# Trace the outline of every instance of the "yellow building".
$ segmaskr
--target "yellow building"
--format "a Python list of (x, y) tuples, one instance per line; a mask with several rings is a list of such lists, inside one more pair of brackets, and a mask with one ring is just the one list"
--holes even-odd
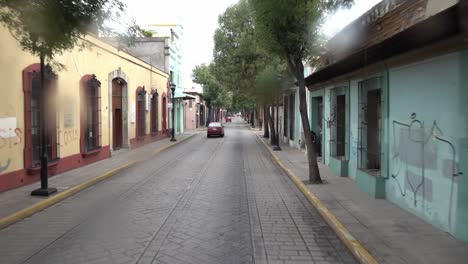
[[(39, 59), (23, 51), (7, 29), (0, 27), (0, 74), (3, 84), (0, 88), (0, 192), (39, 180), (40, 140), (40, 131), (39, 127), (41, 116), (39, 105), (44, 99), (48, 105), (47, 148), (49, 159), (49, 174), (53, 175), (109, 157), (117, 149), (135, 147), (165, 137), (167, 133), (167, 92), (168, 74), (150, 65), (91, 36), (84, 37), (81, 41), (88, 45), (84, 48), (77, 48), (56, 57), (55, 61), (63, 65), (64, 69), (59, 70), (53, 66), (45, 71), (47, 91), (40, 90), (39, 73)], [(47, 94), (46, 99), (40, 95)]]

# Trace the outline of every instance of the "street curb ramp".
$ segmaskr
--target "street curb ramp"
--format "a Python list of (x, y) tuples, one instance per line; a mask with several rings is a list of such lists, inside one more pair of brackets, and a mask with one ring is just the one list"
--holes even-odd
[(347, 229), (337, 218), (324, 204), (315, 194), (311, 192), (301, 180), (287, 167), (283, 164), (281, 160), (267, 144), (262, 140), (258, 134), (255, 134), (269, 152), (275, 161), (285, 172), (309, 201), (318, 211), (322, 217), (333, 230), (351, 252), (356, 259), (362, 264), (380, 264), (369, 252)]
[[(33, 215), (38, 212), (43, 210), (87, 188), (113, 176), (122, 171), (136, 164), (139, 161), (132, 161), (97, 176), (59, 193), (43, 200), (31, 206), (16, 212), (0, 219), (0, 230), (1, 230), (17, 222)], [(172, 147), (189, 139), (198, 134), (198, 132), (187, 137), (163, 147), (154, 151), (152, 156), (156, 155)]]

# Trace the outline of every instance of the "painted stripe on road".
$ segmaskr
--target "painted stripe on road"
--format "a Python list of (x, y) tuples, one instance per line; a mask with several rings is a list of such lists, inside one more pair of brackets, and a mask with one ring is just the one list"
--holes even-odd
[(257, 137), (263, 144), (271, 154), (275, 161), (286, 173), (310, 202), (318, 211), (327, 223), (335, 232), (359, 262), (363, 264), (378, 264), (378, 262), (369, 252), (347, 229), (337, 218), (324, 204), (316, 195), (312, 193), (300, 179), (300, 178), (293, 173), (290, 169), (283, 164), (281, 160), (267, 144), (261, 139), (259, 135), (255, 133)]

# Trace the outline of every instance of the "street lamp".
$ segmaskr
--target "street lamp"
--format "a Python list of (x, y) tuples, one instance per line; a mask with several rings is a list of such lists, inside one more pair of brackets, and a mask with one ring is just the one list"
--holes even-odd
[(176, 86), (175, 84), (171, 82), (170, 87), (172, 94), (172, 133), (170, 141), (173, 142), (177, 141), (175, 137), (175, 90)]

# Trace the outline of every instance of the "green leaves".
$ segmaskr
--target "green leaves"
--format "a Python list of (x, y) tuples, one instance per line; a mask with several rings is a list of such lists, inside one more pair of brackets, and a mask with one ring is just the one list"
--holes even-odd
[(10, 31), (18, 41), (23, 50), (25, 50), (37, 56), (43, 56), (50, 60), (57, 54), (70, 49), (78, 44), (78, 38), (90, 32), (96, 31), (109, 32), (109, 28), (105, 27), (103, 22), (112, 16), (124, 10), (125, 5), (118, 0), (76, 0), (72, 1), (68, 0), (0, 0), (0, 22), (7, 26)]
[(213, 73), (214, 69), (214, 64), (205, 65), (207, 64), (201, 64), (203, 65), (196, 66), (192, 73), (193, 82), (200, 84), (203, 88), (203, 96), (206, 101), (211, 105), (221, 107), (229, 107), (231, 99), (230, 101), (231, 94), (226, 91), (220, 86)]
[(298, 0), (294, 1), (278, 0), (250, 0), (253, 10), (255, 25), (262, 47), (286, 60), (291, 68), (290, 71), (296, 74), (300, 67), (299, 63), (305, 62), (313, 62), (313, 59), (323, 51), (323, 38), (321, 35), (321, 25), (326, 14), (342, 6), (350, 6), (354, 0)]

